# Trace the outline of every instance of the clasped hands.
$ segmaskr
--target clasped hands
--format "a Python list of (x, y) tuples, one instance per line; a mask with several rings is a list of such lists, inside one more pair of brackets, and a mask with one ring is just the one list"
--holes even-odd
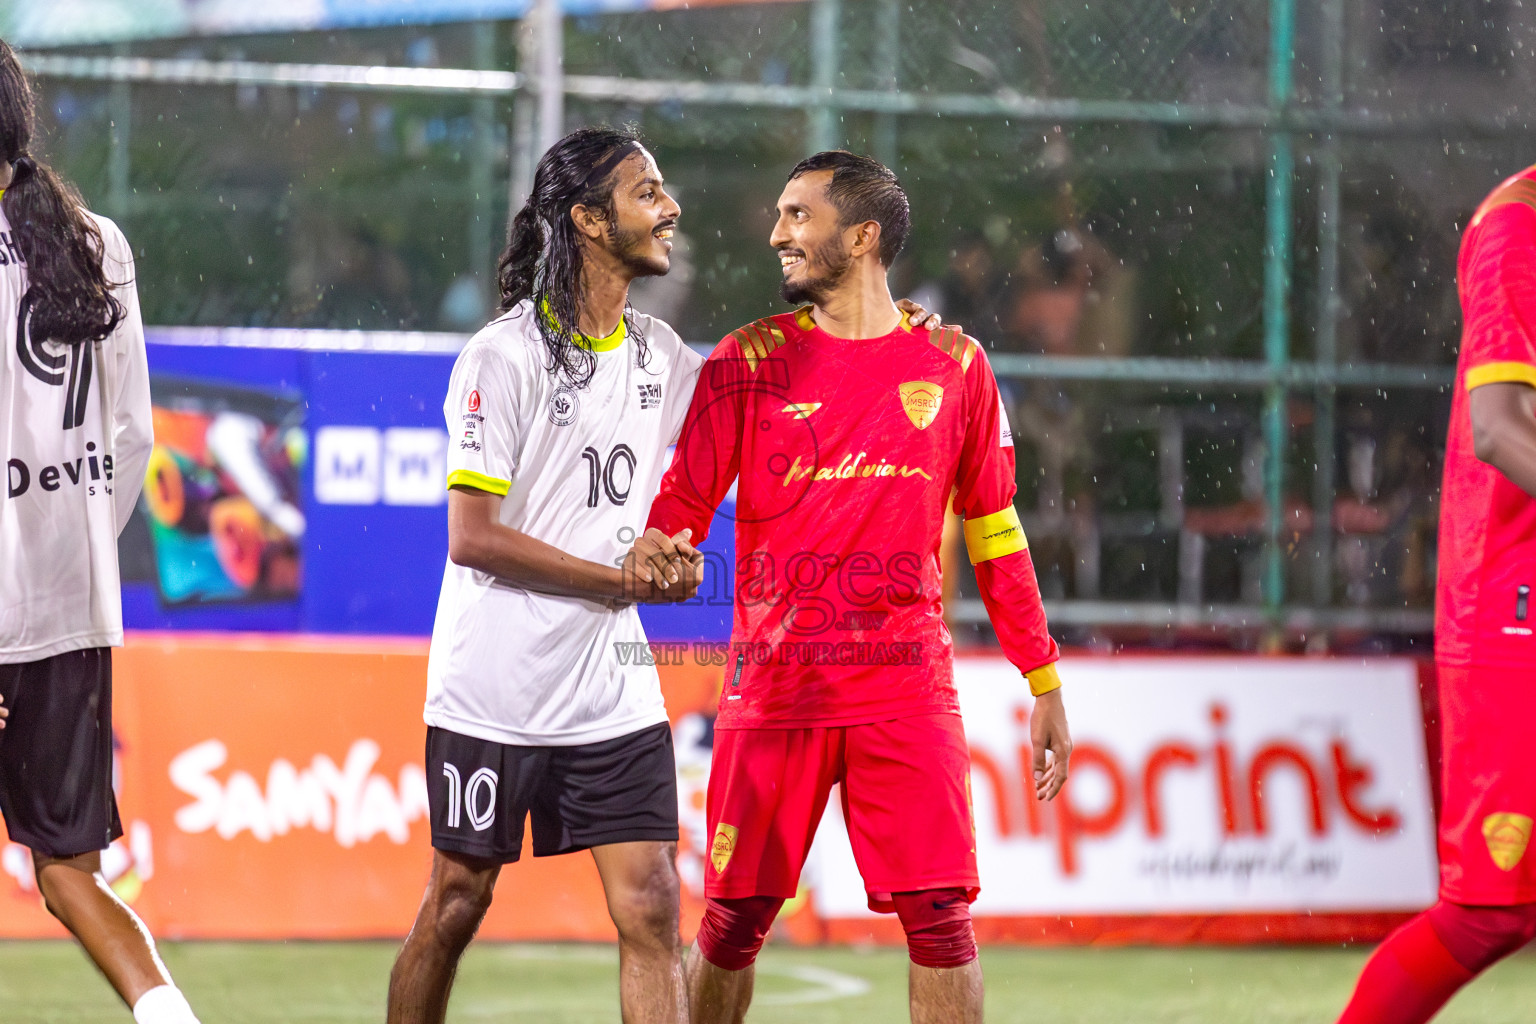
[(686, 601), (695, 596), (703, 578), (704, 555), (690, 544), (691, 529), (685, 529), (670, 537), (659, 529), (651, 528), (638, 538), (621, 563), (622, 596), (616, 604), (649, 603), (676, 603)]

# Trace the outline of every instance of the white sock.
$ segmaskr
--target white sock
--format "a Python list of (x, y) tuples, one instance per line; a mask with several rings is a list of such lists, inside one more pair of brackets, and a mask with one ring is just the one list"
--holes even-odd
[(173, 985), (160, 985), (145, 992), (133, 1006), (133, 1016), (136, 1024), (200, 1024), (181, 991)]

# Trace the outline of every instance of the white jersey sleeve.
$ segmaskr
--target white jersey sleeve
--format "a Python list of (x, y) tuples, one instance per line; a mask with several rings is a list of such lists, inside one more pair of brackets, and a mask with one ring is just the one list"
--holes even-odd
[(450, 437), (447, 461), (447, 487), (461, 485), (504, 496), (508, 493), (519, 462), (524, 436), (522, 410), (528, 396), (506, 354), (486, 342), (472, 340), (459, 356), (453, 369), (444, 410)]
[(675, 445), (679, 439), (684, 419), (691, 402), (706, 357), (679, 342), (671, 380), (664, 396), (665, 429), (664, 433), (668, 445)]
[(103, 379), (109, 394), (110, 419), (112, 424), (113, 493), (116, 531), (120, 534), (130, 518), (140, 494), (153, 444), (152, 411), (146, 345), (132, 253), (126, 238), (114, 223), (104, 218), (96, 218), (103, 240), (103, 269), (117, 299), (123, 305), (124, 317), (103, 346), (114, 367)]

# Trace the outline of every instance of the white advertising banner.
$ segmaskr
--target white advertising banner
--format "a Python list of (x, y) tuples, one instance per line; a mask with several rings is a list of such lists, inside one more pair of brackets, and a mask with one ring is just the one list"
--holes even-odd
[[(1030, 781), (1029, 718), (1033, 703), (1025, 680), (1002, 658), (958, 658), (956, 676), (973, 761), (972, 780), (982, 892), (973, 910), (977, 916), (1351, 912), (1415, 910), (1434, 902), (1437, 884), (1433, 817), (1416, 670), (1411, 661), (1388, 660), (1114, 657), (1067, 659), (1061, 669), (1074, 746), (1069, 787), (1051, 804), (1035, 802)], [(864, 893), (834, 796), (806, 872), (821, 914), (834, 918), (866, 915)]]

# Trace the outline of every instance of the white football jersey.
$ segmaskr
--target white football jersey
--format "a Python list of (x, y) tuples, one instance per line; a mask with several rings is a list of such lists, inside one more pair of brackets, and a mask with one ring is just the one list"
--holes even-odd
[[(665, 465), (667, 448), (676, 441), (703, 362), (665, 322), (638, 313), (633, 320), (648, 345), (648, 361), (641, 367), (635, 340), (620, 331), (592, 344), (597, 367), (589, 385), (578, 389), (550, 372), (530, 303), (526, 301), (476, 334), (456, 360), (444, 409), (449, 432), (448, 481), (503, 495), (499, 522), (585, 560), (617, 565), (643, 529)], [(579, 745), (614, 738), (667, 720), (655, 667), (639, 654), (646, 640), (636, 607), (613, 610), (601, 602), (533, 593), (451, 561), (447, 562), (430, 648), (425, 722), (434, 726), (494, 742), (533, 746)]]
[(104, 241), (104, 272), (126, 314), (114, 332), (100, 343), (71, 346), (32, 336), (28, 326), (28, 278), (9, 224), (0, 210), (0, 465), (6, 472), (0, 491), (0, 663), (32, 662), (78, 649), (122, 645), (122, 623), (117, 538), (138, 500), (152, 444), (152, 418), (144, 336), (129, 244), (114, 222), (92, 214)]

